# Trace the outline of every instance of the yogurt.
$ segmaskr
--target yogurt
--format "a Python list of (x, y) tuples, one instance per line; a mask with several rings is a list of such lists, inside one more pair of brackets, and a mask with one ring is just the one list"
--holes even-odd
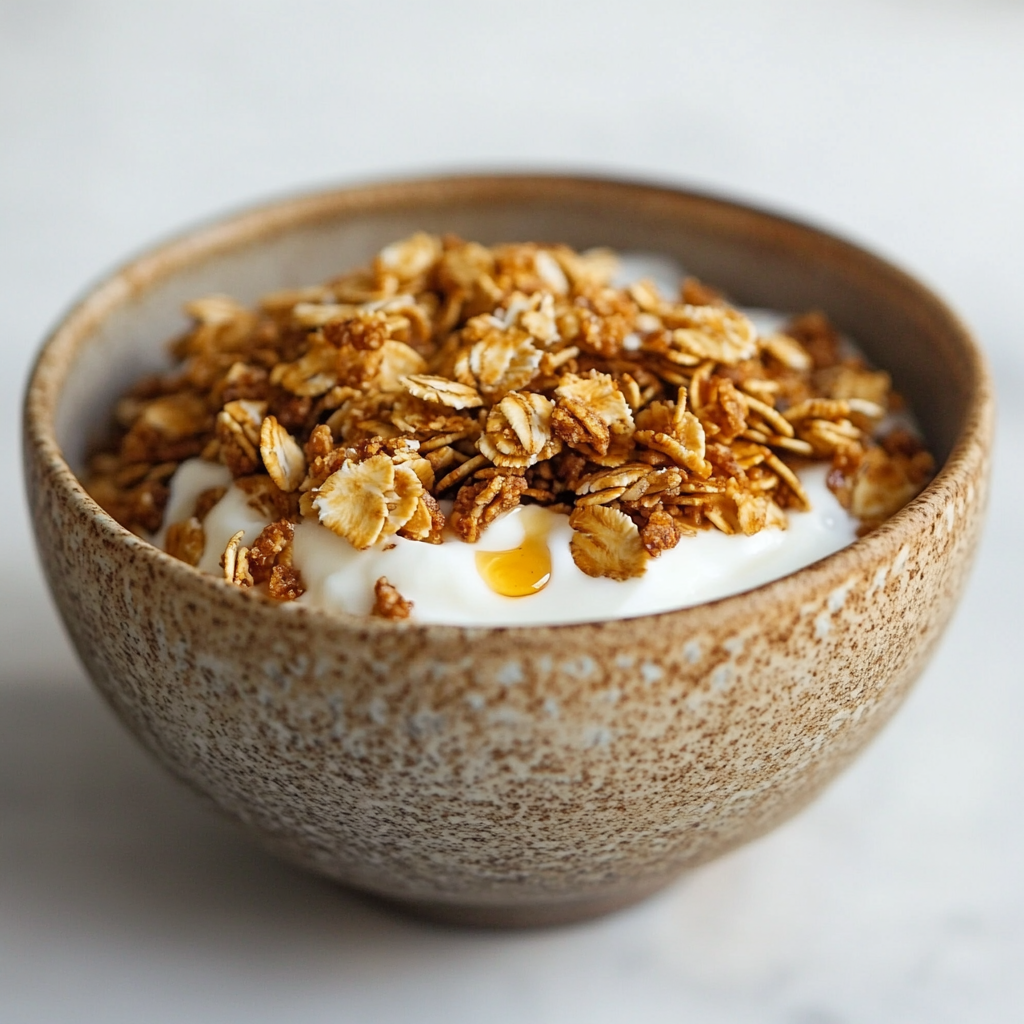
[[(443, 544), (436, 545), (395, 537), (362, 552), (315, 521), (303, 521), (295, 527), (294, 562), (308, 591), (297, 602), (331, 611), (365, 615), (372, 609), (375, 580), (384, 575), (414, 606), (413, 615), (417, 622), (493, 626), (560, 624), (640, 616), (695, 605), (743, 592), (791, 573), (848, 545), (856, 538), (859, 523), (842, 508), (825, 483), (828, 466), (815, 465), (798, 474), (812, 504), (811, 512), (788, 512), (788, 530), (765, 529), (752, 536), (728, 535), (712, 529), (681, 540), (676, 547), (649, 561), (644, 577), (623, 581), (589, 577), (579, 570), (570, 555), (568, 517), (536, 506), (521, 506), (491, 525), (477, 544), (467, 544), (449, 530)], [(205, 519), (206, 546), (198, 569), (219, 576), (221, 554), (233, 534), (244, 530), (243, 544), (251, 545), (270, 520), (253, 510), (225, 467), (194, 459), (182, 464), (172, 482), (167, 521), (188, 517), (200, 492), (216, 485), (230, 488)], [(477, 568), (476, 553), (516, 549), (528, 532), (546, 539), (551, 561), (550, 578), (542, 590), (525, 597), (506, 597), (492, 591)]]

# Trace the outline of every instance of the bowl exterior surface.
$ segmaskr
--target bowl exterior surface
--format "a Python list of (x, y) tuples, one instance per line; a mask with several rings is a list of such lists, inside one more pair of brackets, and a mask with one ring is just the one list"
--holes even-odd
[(86, 337), (102, 316), (86, 302), (62, 325), (36, 370), (27, 405), (26, 471), (39, 548), (61, 615), (92, 679), (133, 732), (164, 764), (280, 854), (329, 877), (442, 917), (488, 924), (537, 924), (586, 916), (637, 899), (683, 871), (759, 835), (798, 810), (841, 770), (895, 710), (937, 643), (962, 587), (978, 537), (985, 499), (990, 408), (979, 403), (968, 442), (961, 443), (927, 492), (869, 537), (839, 554), (766, 587), (704, 606), (626, 621), (543, 628), (477, 629), (369, 621), (276, 604), (195, 572), (118, 527), (83, 493), (53, 440), (50, 422), (74, 352), (71, 336)]

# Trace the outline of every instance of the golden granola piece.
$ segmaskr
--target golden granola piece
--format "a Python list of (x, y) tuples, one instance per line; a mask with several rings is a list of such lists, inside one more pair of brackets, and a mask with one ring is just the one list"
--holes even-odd
[(361, 550), (398, 531), (409, 521), (417, 510), (423, 487), (416, 473), (406, 465), (397, 465), (386, 455), (380, 453), (362, 462), (347, 461), (321, 485), (312, 501), (320, 522)]
[(891, 390), (891, 378), (888, 372), (881, 370), (870, 370), (855, 362), (848, 362), (820, 371), (816, 378), (817, 383), (827, 397), (834, 399), (863, 400), (872, 403), (883, 410), (888, 407)]
[(534, 344), (534, 340), (528, 332), (518, 327), (507, 327), (494, 317), (489, 315), (472, 318), (463, 332), (463, 339), (474, 342), (458, 356), (454, 369), (457, 380), (476, 389), (485, 397), (493, 401), (509, 392), (526, 387), (536, 376), (543, 353)]
[[(510, 295), (504, 317), (505, 325), (519, 327), (545, 346), (559, 339), (554, 298), (552, 294), (541, 292), (525, 295), (517, 292)], [(558, 270), (557, 263), (552, 263), (553, 267)]]
[(684, 304), (699, 306), (703, 305), (724, 304), (724, 299), (722, 293), (697, 278), (691, 276), (685, 278), (680, 289), (680, 298)]
[(242, 348), (257, 322), (255, 316), (230, 297), (225, 295), (213, 295), (185, 303), (185, 312), (197, 321), (197, 325), (186, 339), (184, 347), (188, 353), (206, 353), (232, 351)]
[(347, 346), (357, 351), (369, 351), (381, 348), (393, 335), (392, 326), (386, 314), (380, 310), (364, 310), (359, 307), (344, 306), (346, 307), (334, 307), (338, 312), (334, 316), (322, 321), (323, 335), (327, 342), (341, 350)]
[(426, 369), (426, 364), (422, 356), (404, 342), (390, 340), (385, 342), (370, 361), (373, 371), (367, 381), (367, 386), (382, 392), (398, 392), (404, 389), (402, 381), (409, 376), (420, 374)]
[(650, 465), (641, 463), (599, 470), (580, 479), (574, 489), (576, 494), (585, 495), (620, 488), (624, 492), (656, 472)]
[(360, 307), (350, 303), (346, 304), (329, 302), (300, 301), (291, 308), (291, 320), (295, 325), (306, 328), (325, 328), (329, 325), (355, 316), (359, 316), (361, 312)]
[(207, 418), (205, 405), (199, 397), (187, 392), (160, 397), (146, 404), (135, 422), (155, 431), (163, 437), (170, 440), (177, 440), (191, 435), (202, 429)]
[(435, 490), (439, 495), (446, 491), (456, 484), (461, 482), (477, 471), (486, 466), (488, 460), (484, 455), (479, 454), (463, 462), (444, 476), (437, 482)]
[(420, 399), (456, 409), (477, 408), (485, 403), (475, 387), (453, 381), (447, 378), (423, 374), (412, 374), (399, 379), (409, 393)]
[(291, 601), (301, 597), (305, 590), (300, 573), (294, 567), (278, 564), (272, 569), (270, 578), (268, 582), (268, 593), (270, 597), (280, 601)]
[(731, 479), (726, 489), (726, 494), (734, 503), (736, 511), (736, 524), (740, 532), (749, 536), (757, 533), (766, 528), (786, 529), (787, 521), (784, 512), (775, 503), (769, 495), (752, 492), (739, 486), (736, 480)]
[(529, 392), (512, 392), (491, 408), (486, 421), (485, 431), (477, 443), (478, 450), (495, 465), (505, 468), (525, 468), (555, 455), (561, 448), (561, 441), (552, 434), (552, 420), (553, 402), (541, 394)]
[(202, 557), (205, 547), (205, 534), (201, 521), (194, 516), (184, 521), (170, 524), (166, 532), (165, 549), (167, 553), (193, 566), (197, 565)]
[(517, 475), (496, 475), (488, 480), (467, 484), (460, 489), (455, 501), (450, 524), (466, 543), (475, 543), (488, 525), (501, 515), (518, 506), (527, 485), (525, 478)]
[(680, 389), (678, 402), (653, 402), (637, 416), (637, 428), (634, 434), (635, 442), (644, 447), (664, 453), (677, 465), (705, 480), (711, 473), (712, 467), (705, 457), (706, 447), (706, 435), (701, 421), (685, 408), (685, 391)]
[(840, 336), (825, 314), (819, 311), (812, 311), (794, 318), (785, 326), (783, 333), (797, 341), (811, 356), (815, 369), (820, 369), (832, 366), (839, 361)]
[(266, 526), (249, 549), (247, 557), (249, 571), (255, 584), (269, 581), (274, 567), (280, 565), (291, 566), (291, 546), (294, 535), (294, 525), (286, 519), (280, 519)]
[(794, 471), (777, 456), (773, 453), (769, 452), (765, 457), (764, 461), (782, 480), (786, 485), (791, 493), (793, 502), (797, 508), (803, 511), (808, 511), (812, 508), (809, 499)]
[(678, 524), (674, 517), (664, 510), (656, 510), (648, 517), (640, 531), (640, 537), (644, 548), (651, 557), (657, 557), (662, 551), (674, 548), (677, 544), (682, 534)]
[(399, 535), (408, 539), (433, 543), (442, 543), (441, 532), (446, 521), (437, 502), (428, 491), (424, 491), (419, 500), (416, 508), (412, 515), (402, 528), (398, 531)]
[(407, 238), (393, 243), (381, 250), (375, 261), (375, 269), (379, 272), (395, 275), (401, 282), (408, 282), (426, 273), (441, 256), (441, 244), (439, 239), (423, 232), (418, 232)]
[(264, 517), (274, 519), (295, 517), (298, 507), (298, 495), (294, 492), (285, 492), (280, 489), (269, 475), (253, 474), (235, 478), (234, 483), (246, 496), (248, 506)]
[(783, 333), (773, 333), (760, 339), (761, 350), (787, 368), (799, 372), (808, 372), (813, 369), (814, 362), (807, 350), (793, 338)]
[(622, 580), (641, 576), (645, 573), (648, 554), (643, 545), (638, 528), (630, 518), (620, 511), (603, 506), (589, 506), (575, 509), (569, 517), (569, 523), (574, 531), (570, 544), (571, 553), (576, 566), (587, 575)]
[(482, 277), (492, 278), (495, 264), (494, 256), (489, 249), (475, 242), (459, 242), (446, 248), (437, 265), (437, 274), (441, 287), (446, 290), (460, 293), (466, 297), (471, 295)]
[(852, 480), (849, 511), (868, 525), (875, 525), (887, 519), (920, 493), (930, 478), (935, 462), (928, 453), (923, 451), (911, 456), (900, 453), (889, 454), (883, 448), (873, 447), (866, 452)]
[(662, 317), (669, 332), (669, 345), (672, 350), (695, 361), (712, 360), (724, 366), (735, 366), (744, 360), (755, 358), (758, 349), (756, 328), (749, 318), (739, 311), (727, 306), (707, 305), (684, 305), (674, 307)]
[[(699, 409), (694, 409), (707, 436), (719, 442), (730, 443), (747, 429), (747, 415), (751, 404), (736, 388), (730, 379), (718, 376), (711, 376), (702, 392), (702, 403)], [(792, 435), (792, 428), (783, 420), (784, 428)], [(774, 417), (774, 411), (765, 406), (764, 410)]]
[(248, 568), (248, 549), (241, 544), (245, 532), (240, 530), (230, 538), (221, 557), (220, 562), (223, 569), (223, 577), (226, 582), (245, 588), (253, 586), (253, 579)]
[(560, 265), (551, 252), (541, 249), (535, 253), (534, 262), (537, 275), (554, 296), (565, 296), (570, 291), (570, 283)]
[(260, 433), (260, 451), (264, 466), (274, 483), (285, 493), (294, 491), (302, 481), (306, 473), (306, 460), (302, 449), (292, 436), (283, 428), (274, 416), (266, 416), (263, 420)]
[(572, 307), (559, 318), (559, 332), (567, 341), (572, 341), (586, 352), (604, 359), (612, 359), (618, 356), (634, 328), (638, 310), (628, 293), (612, 288), (605, 287), (590, 290), (577, 297)]
[(260, 430), (267, 403), (247, 400), (236, 400), (226, 404), (216, 418), (216, 435), (220, 443), (220, 459), (230, 470), (235, 477), (246, 475), (255, 471), (259, 464)]
[(236, 431), (240, 430), (250, 443), (258, 446), (262, 421), (268, 404), (262, 401), (236, 400), (225, 404), (219, 415), (229, 417), (232, 422), (232, 429)]
[(374, 587), (375, 599), (371, 615), (395, 621), (409, 619), (414, 603), (404, 598), (396, 588), (388, 582), (387, 578), (382, 576), (376, 582)]
[[(790, 407), (783, 415), (792, 424), (796, 424), (808, 418), (836, 421), (850, 417), (855, 407), (850, 401), (820, 397), (806, 400)], [(880, 418), (884, 410), (872, 403), (865, 403), (856, 406), (867, 415), (876, 414), (875, 418)]]
[(549, 250), (574, 288), (579, 291), (585, 291), (606, 286), (610, 283), (618, 269), (619, 261), (615, 253), (608, 248), (594, 248), (578, 254), (566, 246), (555, 246)]
[(552, 425), (558, 436), (568, 445), (587, 455), (607, 455), (614, 441), (628, 441), (635, 429), (632, 411), (616, 381), (608, 374), (591, 371), (589, 376), (584, 377), (573, 374), (564, 374), (555, 390), (557, 405), (552, 415)]
[(824, 419), (805, 419), (799, 422), (798, 434), (800, 439), (808, 443), (816, 456), (824, 458), (847, 449), (860, 449), (866, 440), (865, 433), (847, 419), (828, 420)]
[(280, 386), (295, 395), (314, 397), (324, 394), (338, 383), (338, 350), (326, 340), (321, 332), (311, 336), (308, 349), (299, 359), (289, 363), (280, 363), (273, 368), (270, 375), (271, 384)]

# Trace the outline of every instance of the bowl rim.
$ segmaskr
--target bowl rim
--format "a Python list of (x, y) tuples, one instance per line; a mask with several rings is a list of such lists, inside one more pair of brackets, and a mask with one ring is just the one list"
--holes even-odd
[[(401, 178), (302, 192), (241, 207), (183, 229), (141, 250), (95, 280), (67, 309), (43, 341), (28, 377), (23, 404), (23, 453), (26, 479), (31, 479), (31, 464), (38, 465), (79, 515), (90, 520), (112, 542), (125, 544), (137, 556), (222, 600), (262, 604), (315, 623), (373, 631), (414, 631), (479, 635), (483, 633), (561, 631), (638, 620), (700, 615), (703, 610), (782, 598), (798, 582), (826, 572), (829, 577), (853, 574), (866, 554), (871, 562), (891, 551), (893, 540), (909, 538), (911, 525), (923, 509), (943, 510), (956, 497), (958, 480), (970, 479), (972, 466), (986, 459), (993, 429), (994, 389), (985, 356), (962, 319), (933, 291), (901, 268), (831, 231), (763, 207), (700, 190), (628, 178), (576, 174), (500, 172)], [(837, 551), (784, 576), (728, 596), (682, 608), (628, 617), (546, 625), (458, 625), (387, 619), (276, 601), (257, 592), (248, 593), (173, 557), (122, 526), (96, 503), (69, 465), (56, 438), (55, 413), (77, 351), (110, 313), (195, 262), (325, 220), (352, 214), (402, 210), (440, 200), (533, 199), (571, 194), (614, 199), (620, 206), (682, 200), (707, 217), (730, 219), (764, 237), (785, 234), (786, 249), (823, 248), (851, 268), (882, 277), (932, 310), (962, 350), (973, 378), (962, 426), (943, 464), (924, 491), (877, 528)]]

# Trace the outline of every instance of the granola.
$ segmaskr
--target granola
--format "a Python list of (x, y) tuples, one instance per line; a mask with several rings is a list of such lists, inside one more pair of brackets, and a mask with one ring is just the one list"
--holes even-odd
[[(809, 312), (766, 334), (710, 286), (688, 277), (675, 295), (663, 294), (650, 279), (615, 288), (615, 254), (528, 243), (491, 246), (419, 233), (385, 247), (370, 264), (318, 285), (270, 293), (252, 310), (223, 295), (188, 303), (193, 325), (171, 347), (178, 364), (169, 372), (142, 382), (117, 404), (115, 438), (89, 463), (88, 490), (121, 524), (142, 535), (166, 527), (164, 547), (187, 564), (198, 565), (207, 541), (203, 521), (225, 492), (207, 487), (181, 521), (163, 524), (171, 477), (181, 463), (194, 457), (222, 465), (269, 525), (251, 545), (235, 532), (220, 558), (225, 580), (239, 587), (260, 589), (279, 600), (295, 600), (305, 589), (292, 555), (295, 527), (304, 521), (319, 523), (361, 551), (397, 536), (436, 545), (450, 531), (472, 544), (500, 517), (526, 503), (569, 516), (572, 559), (585, 575), (621, 580), (643, 576), (650, 562), (702, 530), (747, 535), (787, 527), (789, 511), (811, 507), (797, 471), (814, 462), (828, 465), (828, 487), (866, 530), (876, 526), (921, 491), (934, 471), (934, 461), (918, 438), (901, 429), (878, 433), (888, 413), (903, 406), (888, 375), (845, 353), (841, 336), (821, 312)], [(404, 619), (412, 605), (381, 576), (373, 614)]]

